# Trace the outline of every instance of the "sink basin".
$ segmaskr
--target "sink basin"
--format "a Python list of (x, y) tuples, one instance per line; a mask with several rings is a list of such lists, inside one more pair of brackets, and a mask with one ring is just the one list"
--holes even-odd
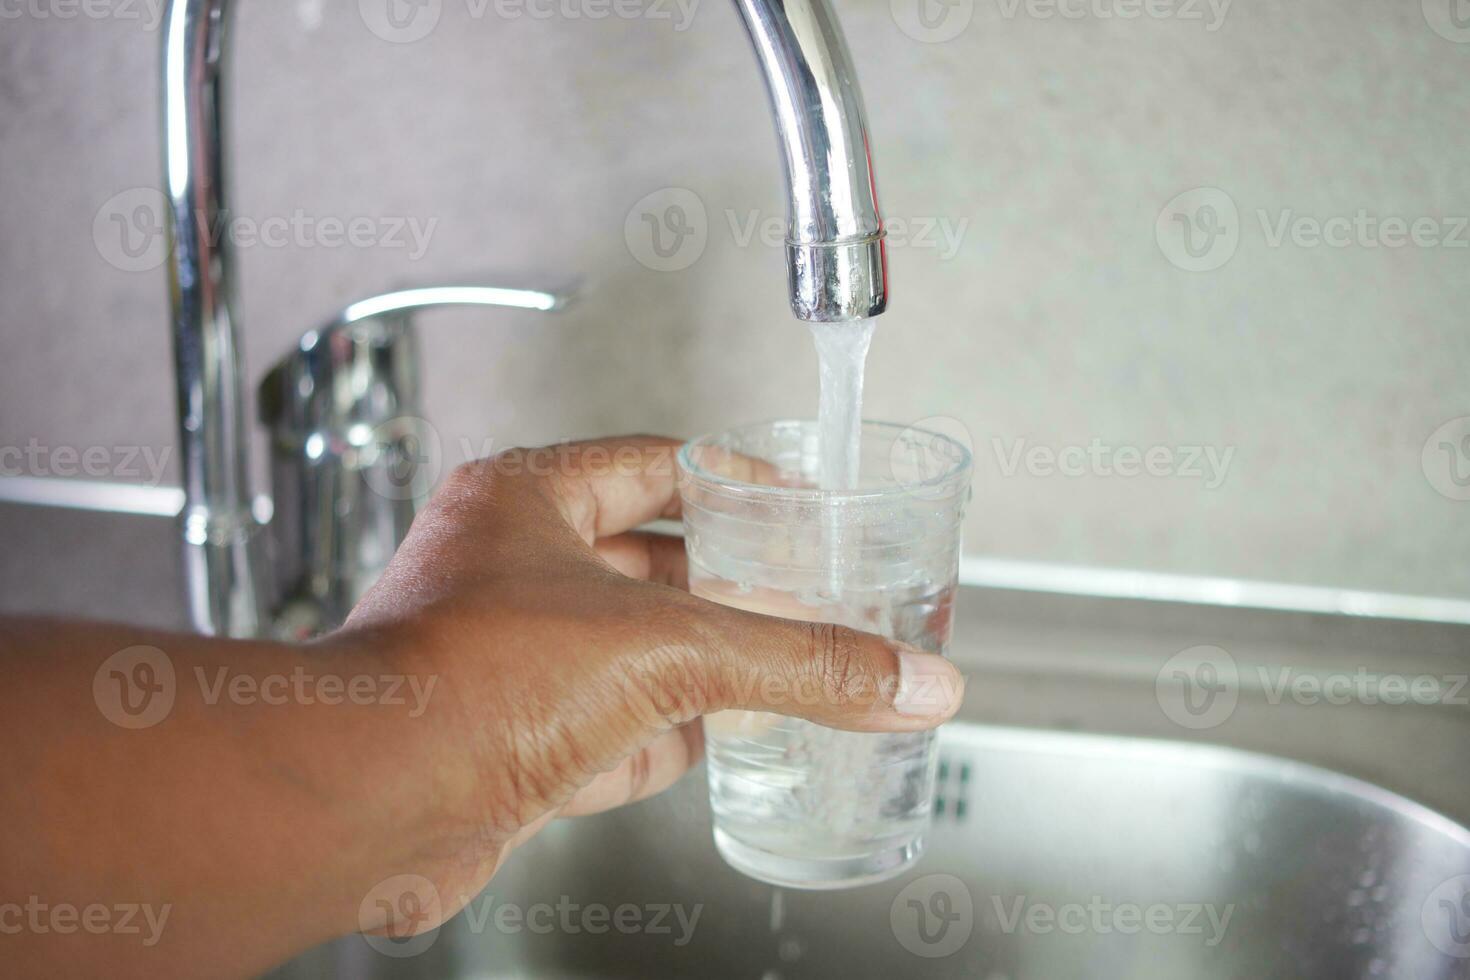
[[(969, 677), (964, 718), (943, 731), (945, 763), (936, 823), (924, 861), (902, 879), (834, 894), (777, 891), (729, 870), (713, 851), (702, 772), (656, 800), (600, 817), (556, 823), (511, 860), (489, 889), (416, 956), (393, 959), (354, 936), (312, 950), (274, 973), (278, 978), (699, 977), (970, 977), (988, 980), (1148, 978), (1470, 978), (1470, 779), (1465, 778), (1470, 736), (1470, 626), (968, 588), (956, 603), (954, 658)], [(0, 562), (0, 605), (19, 611), (147, 620), (155, 628), (186, 628), (174, 525), (72, 511), (0, 507), (0, 535), (25, 561)], [(1228, 651), (1240, 675), (1235, 708), (1210, 726), (1182, 725), (1163, 708), (1157, 683), (1179, 652), (1204, 643)], [(1332, 703), (1279, 696), (1283, 678), (1356, 678), (1363, 674), (1444, 680), (1441, 703)], [(588, 933), (581, 916), (594, 906), (614, 916), (625, 903), (656, 931)], [(533, 922), (496, 928), (503, 902)]]
[(834, 894), (777, 889), (744, 877), (724, 865), (712, 846), (702, 770), (659, 798), (603, 816), (558, 822), (512, 859), (486, 892), (413, 958), (391, 959), (352, 936), (315, 953), (339, 975), (357, 977), (731, 977), (792, 980), (804, 977), (961, 977), (985, 980), (1058, 980), (1062, 978), (1470, 978), (1470, 830), (1386, 790), (1314, 766), (1211, 745), (955, 723), (944, 729), (935, 825), (920, 865), (891, 882)]

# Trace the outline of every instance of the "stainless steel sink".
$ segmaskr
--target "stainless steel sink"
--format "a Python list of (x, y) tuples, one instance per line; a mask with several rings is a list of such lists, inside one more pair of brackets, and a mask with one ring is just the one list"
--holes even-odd
[[(1003, 980), (1252, 978), (1445, 980), (1470, 977), (1470, 706), (1457, 684), (1470, 668), (1470, 630), (1463, 626), (966, 589), (960, 601), (953, 654), (970, 677), (964, 719), (946, 728), (937, 821), (921, 865), (893, 882), (840, 893), (779, 891), (728, 870), (711, 845), (703, 773), (694, 773), (663, 797), (617, 813), (554, 825), (509, 863), (491, 887), (416, 957), (394, 960), (353, 936), (293, 964), (299, 975), (353, 977), (735, 977), (770, 980), (810, 977), (958, 977)], [(1180, 652), (1201, 643), (1229, 653), (1238, 677), (1231, 710), (1200, 724), (1172, 718), (1158, 684)], [(1441, 678), (1443, 703), (1329, 703), (1280, 696), (1281, 677), (1356, 677), (1362, 674)], [(623, 904), (643, 927), (622, 932), (611, 924)]]
[(728, 870), (712, 847), (702, 771), (659, 798), (617, 813), (556, 824), (511, 861), (487, 891), (412, 959), (387, 957), (356, 936), (338, 944), (335, 968), (341, 976), (572, 977), (956, 977), (1019, 980), (1070, 978), (1450, 978), (1470, 976), (1470, 830), (1394, 794), (1320, 768), (1230, 749), (1135, 738), (958, 724), (946, 728), (937, 822), (921, 865), (895, 881), (840, 893), (781, 891)]
[[(972, 977), (989, 980), (1147, 978), (1470, 978), (1470, 684), (1470, 626), (966, 588), (958, 602), (953, 655), (969, 676), (965, 717), (945, 730), (945, 769), (937, 822), (922, 865), (900, 880), (843, 893), (778, 892), (725, 868), (710, 843), (703, 774), (696, 772), (665, 796), (619, 813), (555, 824), (510, 862), (488, 890), (415, 956), (395, 959), (353, 936), (310, 952), (277, 972), (280, 977), (746, 977)], [(0, 507), (0, 535), (23, 560), (0, 562), (0, 608), (112, 617), (174, 627), (185, 625), (172, 526), (66, 511)], [(1206, 725), (1181, 725), (1161, 701), (1159, 684), (1180, 652), (1203, 644), (1229, 652), (1239, 677), (1232, 708)], [(1295, 678), (1386, 676), (1438, 678), (1445, 697), (1438, 703), (1312, 703), (1279, 695), (1285, 671)]]

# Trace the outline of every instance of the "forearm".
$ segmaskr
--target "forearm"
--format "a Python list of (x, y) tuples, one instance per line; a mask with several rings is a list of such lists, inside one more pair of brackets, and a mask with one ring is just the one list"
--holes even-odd
[[(369, 643), (339, 639), (304, 647), (160, 634), (128, 627), (0, 619), (0, 710), (7, 760), (0, 784), (0, 958), (21, 975), (237, 975), (263, 969), (310, 945), (356, 928), (356, 902), (381, 876), (394, 873), (395, 842), (381, 829), (414, 827), (437, 791), (429, 746), (446, 705), (435, 705), (435, 678), (411, 675)], [(156, 648), (108, 662), (116, 652), (141, 645)]]
[[(549, 477), (530, 474), (523, 465), (460, 467), (419, 517), (387, 570), (341, 631), (307, 647), (165, 635), (124, 627), (0, 619), (0, 716), (7, 762), (0, 779), (0, 960), (7, 975), (202, 976), (256, 973), (320, 941), (361, 928), (402, 939), (447, 920), (485, 886), (512, 848), (557, 816), (593, 813), (647, 796), (672, 783), (700, 754), (698, 715), (732, 708), (788, 714), (851, 731), (915, 731), (934, 727), (958, 710), (964, 680), (944, 658), (844, 627), (779, 619), (699, 600), (676, 588), (687, 582), (682, 542), (634, 533), (641, 524), (679, 512), (669, 439), (632, 437), (565, 447), (565, 467)], [(125, 933), (111, 910), (137, 908)]]

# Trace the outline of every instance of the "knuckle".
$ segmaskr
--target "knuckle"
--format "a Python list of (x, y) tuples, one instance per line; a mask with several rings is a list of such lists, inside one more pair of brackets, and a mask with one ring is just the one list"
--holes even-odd
[(847, 706), (856, 699), (864, 676), (860, 651), (859, 634), (851, 628), (826, 623), (814, 623), (809, 625), (810, 667), (814, 671), (823, 696), (839, 707)]
[(464, 461), (456, 465), (445, 482), (443, 496), (449, 499), (483, 499), (488, 494), (494, 494), (504, 489), (506, 478), (515, 468), (505, 466), (504, 458), (517, 450), (509, 450), (492, 456)]
[(453, 472), (453, 478), (482, 483), (488, 479), (503, 480), (535, 475), (537, 449), (515, 446), (502, 449), (486, 456), (466, 461), (458, 465)]
[(481, 479), (487, 467), (493, 458), (485, 458), (481, 459), (467, 460), (456, 465), (450, 473), (449, 482), (459, 485), (471, 484)]
[(692, 648), (681, 644), (665, 644), (646, 652), (624, 668), (622, 682), (626, 701), (642, 724), (657, 730), (667, 730), (689, 722), (707, 712), (717, 702), (714, 693), (716, 686), (706, 671), (702, 670)]
[(500, 832), (513, 832), (527, 825), (538, 815), (567, 797), (572, 789), (596, 771), (594, 762), (588, 759), (567, 720), (557, 718), (553, 710), (523, 705), (519, 717), (504, 726), (498, 748), (493, 754), (483, 780), (493, 804), (487, 817)]
[(500, 472), (498, 464), (502, 457), (515, 451), (511, 450), (484, 457), (466, 460), (455, 466), (450, 475), (450, 480), (456, 484), (469, 486), (483, 483), (486, 478)]

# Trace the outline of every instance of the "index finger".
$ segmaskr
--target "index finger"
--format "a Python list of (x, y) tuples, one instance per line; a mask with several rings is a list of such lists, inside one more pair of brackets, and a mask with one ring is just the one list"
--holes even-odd
[[(684, 442), (664, 436), (635, 435), (566, 443), (526, 452), (530, 455), (553, 452), (558, 458), (547, 483), (560, 513), (588, 544), (635, 528), (652, 520), (679, 518), (681, 511), (677, 455)], [(705, 446), (696, 461), (697, 468), (742, 482), (770, 484), (782, 483), (778, 466), (716, 446)]]
[(635, 435), (560, 444), (539, 451), (557, 455), (549, 477), (543, 481), (562, 516), (590, 546), (599, 538), (619, 534), (657, 519), (672, 519), (681, 515), (676, 455), (683, 441), (663, 436)]

